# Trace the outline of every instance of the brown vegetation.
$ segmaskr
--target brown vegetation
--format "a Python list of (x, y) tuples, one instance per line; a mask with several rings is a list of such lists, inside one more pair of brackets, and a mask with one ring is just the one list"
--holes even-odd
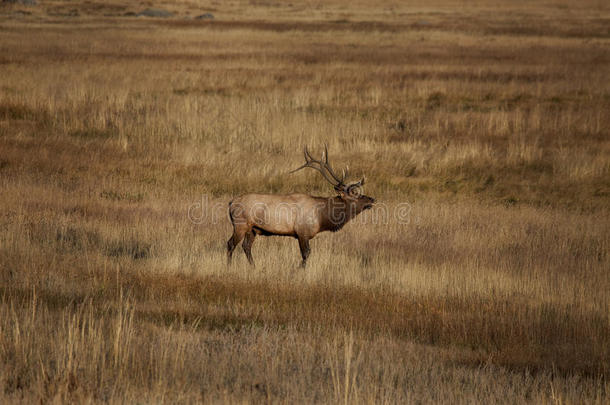
[[(38, 7), (0, 4), (0, 397), (2, 401), (43, 402), (258, 402), (289, 403), (518, 402), (607, 403), (610, 396), (610, 216), (610, 167), (609, 8), (604, 2), (475, 2), (435, 1), (406, 4), (333, 1), (327, 2), (220, 1), (201, 8), (196, 2), (177, 1), (158, 4), (176, 14), (172, 19), (124, 17), (152, 3), (43, 1)], [(390, 214), (375, 217), (373, 209), (337, 233), (316, 237), (306, 271), (298, 268), (298, 246), (273, 237), (256, 242), (257, 268), (251, 270), (242, 254), (229, 269), (225, 263), (225, 241), (231, 230), (225, 207), (233, 196), (247, 192), (329, 194), (327, 185), (312, 173), (287, 174), (301, 162), (301, 145), (320, 145), (327, 141), (338, 166), (356, 162), (350, 172), (367, 174), (366, 194), (374, 195)], [(203, 12), (215, 13), (213, 22), (189, 19)]]

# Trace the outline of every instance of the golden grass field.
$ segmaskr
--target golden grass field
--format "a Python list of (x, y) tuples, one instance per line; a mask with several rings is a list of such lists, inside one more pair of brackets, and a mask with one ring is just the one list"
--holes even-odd
[[(0, 402), (21, 403), (501, 403), (610, 403), (610, 5), (604, 1), (341, 1), (51, 1), (38, 0), (39, 5), (0, 4)], [(249, 267), (240, 248), (227, 268), (225, 246), (231, 232), (226, 203), (243, 192), (334, 194), (315, 171), (287, 174), (301, 164), (304, 144), (319, 154), (326, 141), (335, 166), (368, 177), (364, 192), (376, 198), (386, 214), (369, 211), (337, 233), (323, 233), (313, 240), (308, 268), (301, 270), (298, 243), (292, 238), (257, 238), (252, 250), (257, 267)], [(171, 19), (127, 16), (151, 6), (173, 11)], [(213, 21), (191, 18), (212, 12)]]

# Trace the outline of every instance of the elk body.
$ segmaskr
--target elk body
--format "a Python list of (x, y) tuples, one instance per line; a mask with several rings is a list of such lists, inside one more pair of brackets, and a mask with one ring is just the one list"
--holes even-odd
[(363, 211), (372, 207), (376, 199), (360, 194), (360, 189), (364, 182), (364, 178), (358, 182), (345, 185), (346, 172), (340, 177), (335, 174), (328, 161), (327, 147), (320, 160), (314, 159), (305, 147), (305, 164), (291, 172), (308, 167), (317, 170), (331, 184), (338, 195), (328, 198), (299, 194), (278, 195), (270, 194), (247, 194), (234, 198), (229, 204), (229, 213), (233, 228), (233, 234), (227, 243), (227, 257), (230, 264), (234, 249), (243, 240), (242, 247), (250, 264), (254, 264), (251, 252), (252, 245), (257, 235), (270, 236), (290, 236), (298, 240), (302, 258), (302, 266), (304, 266), (310, 253), (309, 241), (319, 233), (325, 231), (337, 232), (349, 221)]

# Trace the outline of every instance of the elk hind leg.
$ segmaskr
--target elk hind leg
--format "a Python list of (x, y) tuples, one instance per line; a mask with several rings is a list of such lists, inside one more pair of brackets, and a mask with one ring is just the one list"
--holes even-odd
[(256, 236), (255, 231), (251, 230), (245, 234), (245, 236), (244, 240), (242, 244), (242, 247), (249, 263), (254, 266), (253, 256), (252, 258), (251, 249), (252, 245)]
[(241, 242), (244, 237), (246, 233), (244, 229), (239, 229), (241, 228), (234, 227), (234, 232), (230, 239), (228, 240), (227, 245), (227, 260), (228, 264), (230, 264), (232, 259), (233, 252), (236, 246)]

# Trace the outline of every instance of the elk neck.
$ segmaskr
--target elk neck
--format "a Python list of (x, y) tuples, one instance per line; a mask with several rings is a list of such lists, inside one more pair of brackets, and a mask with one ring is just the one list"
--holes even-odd
[(335, 197), (327, 198), (322, 212), (321, 213), (321, 231), (328, 231), (335, 232), (340, 230), (348, 222), (359, 214), (363, 209), (354, 201), (347, 201), (338, 196)]

